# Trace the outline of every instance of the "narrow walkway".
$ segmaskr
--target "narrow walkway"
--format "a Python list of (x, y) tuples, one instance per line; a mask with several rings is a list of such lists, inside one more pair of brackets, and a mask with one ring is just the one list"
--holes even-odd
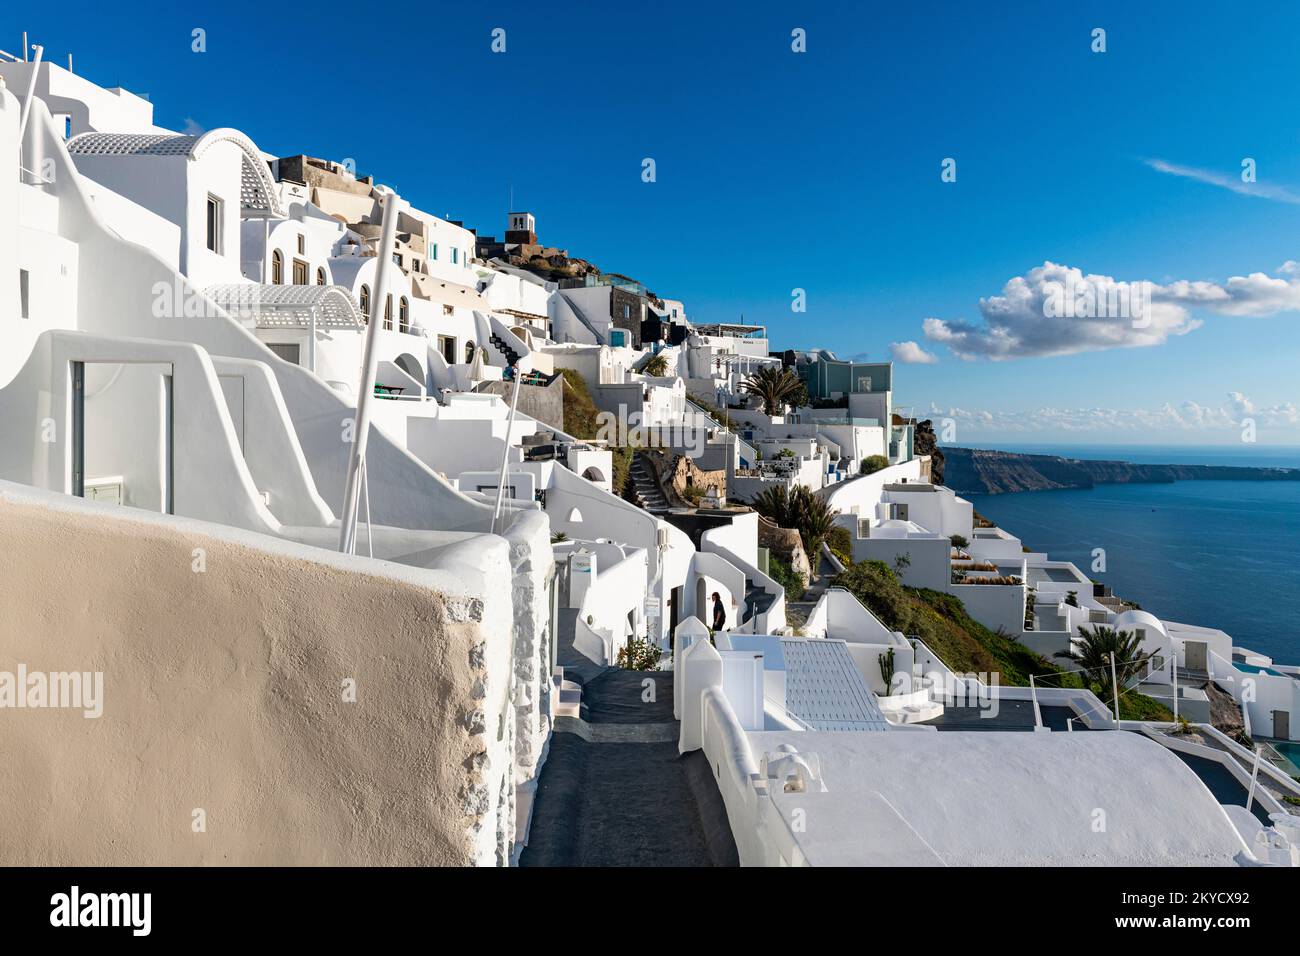
[[(1248, 791), (1232, 773), (1220, 763), (1200, 756), (1171, 751), (1177, 757), (1183, 761), (1199, 777), (1219, 803), (1246, 806)], [(1256, 800), (1251, 809), (1254, 816), (1264, 825), (1272, 825), (1268, 813)]]
[(802, 627), (829, 586), (836, 572), (824, 554), (819, 556), (819, 578), (811, 582), (798, 602), (787, 602), (787, 623), (794, 627)]
[(572, 615), (561, 614), (559, 658), (569, 680), (582, 683), (582, 718), (558, 717), (538, 786), (528, 844), (520, 857), (519, 866), (735, 866), (739, 862), (721, 799), (704, 753), (677, 754), (678, 724), (672, 714), (673, 676), (670, 671), (635, 672), (584, 663), (572, 648)]

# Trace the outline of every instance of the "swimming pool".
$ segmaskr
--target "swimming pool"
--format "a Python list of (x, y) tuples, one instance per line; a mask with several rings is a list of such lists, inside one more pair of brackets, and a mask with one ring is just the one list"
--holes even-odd
[(1271, 668), (1257, 665), (1253, 665), (1241, 662), (1234, 662), (1234, 667), (1242, 672), (1259, 674), (1262, 673), (1277, 676), (1289, 676)]
[(1290, 741), (1270, 740), (1268, 744), (1290, 762), (1296, 770), (1300, 770), (1300, 742)]

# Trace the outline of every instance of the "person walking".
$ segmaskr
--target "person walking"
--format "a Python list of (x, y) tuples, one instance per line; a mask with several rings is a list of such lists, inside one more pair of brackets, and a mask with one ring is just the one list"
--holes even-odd
[(712, 610), (713, 622), (712, 627), (715, 632), (725, 630), (726, 622), (726, 613), (719, 592), (712, 593), (713, 605), (713, 612)]

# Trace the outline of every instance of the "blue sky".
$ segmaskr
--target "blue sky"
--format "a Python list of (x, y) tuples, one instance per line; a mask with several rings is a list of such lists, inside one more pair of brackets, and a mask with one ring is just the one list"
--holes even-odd
[[(266, 151), (352, 159), (421, 207), (500, 235), (512, 186), (516, 206), (536, 213), (541, 238), (684, 301), (696, 321), (747, 320), (766, 324), (775, 347), (829, 346), (839, 354), (888, 359), (891, 343), (913, 342), (936, 362), (896, 367), (897, 400), (956, 419), (959, 438), (1148, 443), (1238, 443), (1241, 418), (1255, 419), (1260, 444), (1300, 443), (1295, 408), (1300, 350), (1300, 272), (1276, 271), (1300, 254), (1300, 152), (1294, 57), (1300, 9), (1267, 5), (1197, 9), (1182, 3), (1038, 3), (869, 5), (863, 3), (601, 4), (368, 4), (347, 14), (286, 18), (265, 5), (224, 4), (208, 13), (149, 3), (122, 17), (123, 6), (60, 3), (0, 13), (0, 48), (17, 49), (21, 29), (93, 80), (150, 94), (160, 125), (243, 128)], [(1047, 261), (1124, 281), (1147, 280), (1167, 290), (1170, 333), (1151, 346), (1103, 348), (1061, 323), (1047, 351), (1017, 346), (993, 362), (980, 301)], [(1258, 182), (1240, 185), (1241, 162), (1255, 159)], [(207, 53), (190, 51), (194, 27), (207, 30)], [(491, 30), (506, 29), (506, 53), (491, 53)], [(791, 51), (791, 30), (807, 31), (807, 53)], [(790, 311), (794, 288), (807, 290), (807, 312)], [(940, 163), (956, 159), (957, 182), (941, 182)], [(966, 330), (959, 359), (943, 330)], [(641, 182), (644, 157), (655, 158), (657, 182)], [(1106, 29), (1106, 53), (1090, 50), (1095, 27)], [(1210, 284), (1174, 293), (1178, 280)], [(1258, 272), (1266, 281), (1230, 283)]]

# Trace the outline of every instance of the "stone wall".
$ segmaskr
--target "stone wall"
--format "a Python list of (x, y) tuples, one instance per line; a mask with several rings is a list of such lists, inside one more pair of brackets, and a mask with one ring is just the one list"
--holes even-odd
[(691, 504), (685, 497), (686, 487), (716, 487), (722, 494), (726, 494), (727, 484), (726, 469), (710, 470), (700, 469), (690, 457), (683, 455), (675, 455), (665, 470), (664, 455), (660, 454), (655, 456), (661, 481), (682, 503)]
[(513, 839), (514, 720), (510, 716), (512, 603), (487, 584), (511, 575), (508, 542), (485, 536), (466, 541), (474, 560), (456, 555), (455, 574), (342, 555), (225, 527), (47, 495), (48, 501), (0, 486), (0, 575), (8, 594), (0, 608), (3, 672), (103, 672), (103, 716), (87, 719), (80, 709), (1, 709), (0, 865), (457, 865), (502, 863)]
[(811, 568), (809, 559), (803, 547), (802, 540), (797, 530), (783, 528), (760, 515), (758, 526), (758, 542), (760, 547), (767, 548), (770, 552), (789, 564), (796, 573), (802, 574), (806, 582), (811, 579)]
[[(524, 511), (515, 518), (506, 535), (510, 548), (514, 614), (513, 651), (514, 757), (513, 780), (515, 792), (526, 791), (528, 807), (551, 730), (552, 692), (550, 665), (554, 636), (551, 631), (551, 596), (555, 570), (548, 517), (542, 512)], [(512, 845), (522, 842), (527, 819), (518, 819), (515, 833), (511, 835)], [(517, 811), (526, 817), (528, 811), (516, 804)], [(521, 846), (514, 845), (510, 862)]]
[[(551, 383), (545, 386), (521, 384), (518, 407), (519, 411), (560, 431), (564, 431), (563, 377), (558, 375)], [(478, 391), (501, 396), (508, 405), (511, 401), (514, 387), (512, 382), (500, 381), (488, 381), (480, 384)]]

